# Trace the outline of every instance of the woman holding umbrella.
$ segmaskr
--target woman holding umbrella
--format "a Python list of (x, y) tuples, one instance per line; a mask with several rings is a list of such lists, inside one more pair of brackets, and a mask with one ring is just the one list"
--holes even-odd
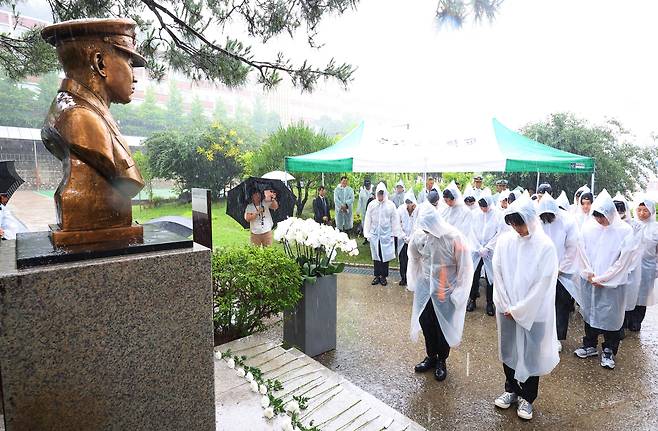
[(266, 247), (272, 245), (272, 233), (273, 221), (270, 210), (276, 210), (279, 206), (276, 197), (276, 193), (266, 189), (262, 194), (258, 189), (253, 189), (251, 193), (251, 203), (247, 205), (244, 215), (244, 219), (250, 224), (251, 242), (253, 245)]

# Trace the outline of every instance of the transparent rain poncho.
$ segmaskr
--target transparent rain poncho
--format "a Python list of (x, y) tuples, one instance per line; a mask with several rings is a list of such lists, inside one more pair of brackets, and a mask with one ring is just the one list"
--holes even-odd
[[(604, 188), (592, 204), (592, 212), (596, 211), (604, 215), (609, 222), (609, 226), (601, 226), (593, 216), (581, 227), (581, 240), (578, 250), (579, 280), (576, 276), (574, 281), (579, 287), (574, 297), (579, 304), (584, 321), (594, 328), (612, 331), (619, 330), (623, 324), (626, 298), (624, 286), (629, 283), (631, 271), (639, 264), (638, 242), (634, 241), (633, 230), (630, 225), (621, 221), (611, 197)], [(591, 283), (598, 283), (603, 287), (596, 287)]]
[(497, 239), (499, 234), (504, 228), (504, 223), (502, 218), (502, 214), (496, 207), (490, 194), (486, 194), (480, 198), (486, 201), (489, 209), (486, 213), (481, 210), (477, 202), (478, 208), (472, 216), (472, 221), (468, 239), (472, 252), (473, 263), (476, 267), (481, 257), (484, 262), (484, 268), (485, 274), (489, 283), (493, 283), (494, 277), (494, 272), (492, 262)]
[(658, 249), (658, 224), (656, 221), (656, 202), (650, 199), (644, 199), (636, 204), (636, 213), (640, 203), (642, 203), (649, 209), (650, 215), (649, 219), (645, 221), (641, 221), (637, 217), (634, 224), (638, 227), (638, 236), (642, 243), (640, 247), (640, 252), (642, 253), (641, 262), (639, 267), (640, 277), (639, 289), (637, 298), (636, 305), (647, 306), (655, 305), (658, 301), (658, 267), (657, 263)]
[[(531, 376), (547, 375), (559, 363), (558, 345), (555, 320), (555, 289), (558, 273), (558, 259), (555, 248), (550, 239), (539, 226), (535, 204), (527, 198), (522, 198), (511, 205), (504, 214), (518, 213), (528, 226), (529, 235), (522, 237), (514, 231), (503, 233), (498, 239), (493, 261), (495, 278), (493, 297), (496, 308), (500, 360), (515, 371), (515, 379), (523, 383)], [(506, 312), (511, 314), (511, 318), (504, 316)]]
[[(625, 197), (619, 192), (617, 192), (617, 193), (613, 199), (613, 202), (621, 202), (625, 205), (625, 209), (624, 216), (621, 221), (623, 221), (630, 224), (632, 223), (632, 219), (631, 214), (630, 205)], [(620, 213), (620, 217), (621, 219), (621, 215)]]
[[(371, 254), (373, 260), (385, 262), (391, 261), (395, 258), (396, 252), (393, 237), (404, 237), (399, 217), (395, 205), (388, 198), (388, 194), (385, 185), (381, 182), (377, 185), (375, 198), (368, 206), (364, 226), (364, 235), (368, 240), (370, 244)], [(384, 191), (384, 199), (380, 202), (377, 198), (379, 191)], [(381, 245), (381, 259), (379, 258), (378, 245)]]
[(563, 190), (560, 194), (556, 200), (558, 207), (559, 207), (565, 211), (569, 211), (570, 209), (570, 203), (565, 191)]
[(463, 235), (467, 237), (472, 226), (472, 214), (471, 212), (464, 203), (460, 191), (453, 180), (446, 189), (450, 191), (454, 197), (454, 204), (452, 207), (447, 205), (442, 209), (441, 214), (444, 220), (444, 221), (458, 229)]
[[(462, 201), (468, 197), (473, 197), (471, 198), (475, 199), (474, 189), (471, 185), (467, 185), (464, 190)], [(465, 207), (471, 211), (479, 210), (477, 203), (477, 202), (474, 205), (470, 206), (464, 204)]]
[(576, 264), (577, 260), (579, 235), (577, 227), (565, 211), (560, 209), (556, 200), (546, 193), (538, 205), (538, 214), (550, 213), (556, 215), (555, 220), (551, 223), (546, 223), (540, 222), (542, 228), (544, 232), (551, 240), (555, 246), (558, 257), (559, 267), (558, 265), (559, 272), (558, 279), (570, 294), (577, 292), (577, 287), (573, 282), (573, 275), (577, 270)]
[(405, 203), (396, 209), (401, 223), (401, 227), (404, 234), (402, 240), (398, 237), (398, 248), (397, 250), (398, 256), (401, 251), (405, 243), (408, 244), (413, 233), (415, 223), (417, 219), (417, 215), (419, 210), (418, 206), (413, 210), (411, 216), (409, 213), (407, 208), (406, 201), (408, 200), (415, 204), (417, 203), (413, 190), (409, 190), (405, 195), (404, 198)]
[(407, 273), (408, 284), (407, 289), (414, 292), (410, 336), (415, 342), (421, 329), (419, 317), (431, 299), (435, 313), (447, 342), (452, 347), (459, 345), (462, 337), (466, 307), (473, 275), (473, 269), (469, 250), (464, 237), (458, 230), (445, 222), (431, 204), (425, 203), (420, 205), (415, 229), (408, 247), (409, 263)]
[[(405, 196), (406, 189), (405, 188), (404, 183), (401, 179), (396, 183), (393, 195), (391, 199), (391, 201), (395, 204), (396, 208), (398, 208), (404, 204)], [(397, 186), (401, 186), (403, 190), (399, 194), (397, 191)]]

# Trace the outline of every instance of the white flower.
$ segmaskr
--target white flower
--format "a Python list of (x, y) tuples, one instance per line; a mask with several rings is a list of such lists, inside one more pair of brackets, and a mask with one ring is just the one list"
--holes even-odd
[(229, 368), (234, 369), (235, 367), (235, 362), (233, 358), (230, 358), (227, 360), (227, 364)]
[(268, 419), (272, 419), (274, 416), (274, 411), (272, 407), (268, 407), (264, 410), (263, 415)]
[(250, 372), (248, 373), (247, 373), (245, 377), (248, 382), (253, 382), (254, 378), (253, 374)]
[(251, 381), (251, 385), (250, 386), (252, 391), (256, 393), (258, 393), (259, 389), (258, 383), (255, 381)]
[(261, 384), (259, 388), (259, 391), (261, 395), (266, 395), (268, 390), (266, 385), (262, 384)]
[(268, 396), (264, 396), (262, 397), (261, 398), (261, 405), (264, 409), (265, 408), (269, 407), (270, 403), (269, 397)]
[(281, 427), (282, 431), (293, 431), (294, 429), (292, 422), (292, 419), (288, 416), (287, 415), (284, 419), (282, 425), (281, 423)]
[(238, 368), (236, 372), (239, 377), (245, 377), (246, 374), (244, 369), (242, 368)]
[(216, 359), (217, 359), (221, 360), (223, 357), (223, 355), (221, 351), (215, 351), (214, 355)]
[(292, 400), (287, 403), (284, 408), (286, 412), (288, 412), (292, 414), (299, 413), (300, 409), (299, 405), (297, 401)]

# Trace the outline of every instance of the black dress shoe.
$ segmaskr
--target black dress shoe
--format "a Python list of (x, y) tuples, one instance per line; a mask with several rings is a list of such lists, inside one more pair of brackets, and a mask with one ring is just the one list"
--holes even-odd
[(436, 368), (434, 374), (436, 380), (439, 381), (444, 381), (447, 376), (447, 372), (445, 360), (441, 359), (438, 359), (440, 360), (437, 360)]
[(639, 332), (641, 329), (641, 324), (638, 324), (634, 322), (632, 322), (628, 324), (628, 327), (629, 331), (635, 332)]
[(473, 299), (469, 299), (467, 305), (466, 310), (467, 312), (471, 312), (475, 310), (476, 306), (476, 301)]
[(487, 303), (486, 306), (486, 314), (490, 316), (494, 316), (495, 314), (495, 308), (493, 303)]
[(415, 372), (424, 372), (433, 369), (435, 369), (437, 365), (437, 358), (435, 357), (426, 357), (423, 361), (418, 364), (414, 367)]
[(406, 286), (407, 284), (407, 283), (406, 279), (402, 279), (399, 283), (400, 286)]
[(372, 281), (371, 284), (372, 285), (376, 285), (380, 283), (380, 278), (379, 276), (375, 276)]
[(387, 285), (387, 281), (386, 277), (380, 277), (380, 283), (382, 286), (386, 286)]

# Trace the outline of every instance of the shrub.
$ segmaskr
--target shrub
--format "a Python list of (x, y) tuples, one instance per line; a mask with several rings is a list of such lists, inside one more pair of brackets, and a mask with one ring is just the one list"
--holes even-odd
[(265, 329), (264, 319), (288, 309), (292, 309), (302, 297), (301, 290), (302, 279), (299, 266), (280, 249), (271, 247), (266, 248), (247, 246), (241, 247), (218, 249), (213, 252), (212, 261), (213, 294), (214, 304), (213, 316), (216, 344), (227, 342)]

